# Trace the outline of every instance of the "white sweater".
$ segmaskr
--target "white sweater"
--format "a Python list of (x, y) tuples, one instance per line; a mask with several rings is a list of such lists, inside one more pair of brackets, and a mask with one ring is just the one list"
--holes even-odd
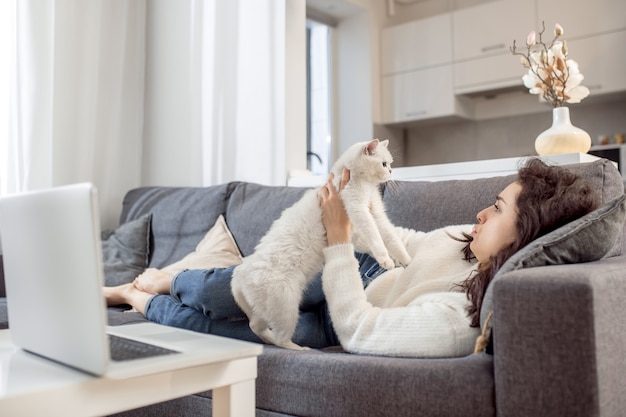
[(452, 239), (446, 232), (456, 237), (462, 237), (462, 231), (470, 233), (472, 225), (449, 227), (426, 233), (397, 228), (413, 260), (406, 268), (400, 267), (385, 272), (377, 278), (364, 291), (352, 244), (335, 245), (324, 249), (325, 265), (323, 273), (323, 287), (335, 331), (344, 349), (354, 353), (393, 356), (418, 357), (453, 357), (469, 355), (473, 350), (475, 340), (479, 333), (479, 328), (470, 328), (470, 321), (466, 312), (469, 302), (464, 292), (454, 286), (467, 278), (477, 265), (464, 260), (461, 251), (465, 244)]

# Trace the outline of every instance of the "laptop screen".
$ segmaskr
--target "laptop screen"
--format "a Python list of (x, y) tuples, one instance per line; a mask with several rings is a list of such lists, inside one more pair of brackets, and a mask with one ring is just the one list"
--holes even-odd
[(99, 220), (96, 190), (90, 183), (79, 184), (29, 192), (0, 198), (0, 235), (2, 242), (8, 308), (9, 324), (14, 343), (22, 348), (31, 352), (77, 368), (90, 370), (94, 373), (101, 373), (108, 363), (108, 345), (106, 339), (106, 322), (105, 303), (101, 291), (103, 280)]

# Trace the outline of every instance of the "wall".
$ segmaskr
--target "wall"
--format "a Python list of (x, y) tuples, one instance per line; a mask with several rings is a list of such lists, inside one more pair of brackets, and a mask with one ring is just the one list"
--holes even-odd
[(285, 109), (284, 121), (285, 125), (285, 157), (284, 166), (286, 167), (285, 184), (287, 180), (286, 173), (306, 169), (307, 162), (306, 123), (306, 99), (307, 95), (306, 84), (306, 36), (306, 5), (304, 0), (295, 1), (287, 0), (285, 7), (285, 66), (283, 70), (285, 74), (285, 80), (283, 85)]
[(334, 151), (336, 157), (354, 143), (371, 139), (373, 122), (372, 115), (372, 78), (373, 80), (371, 57), (371, 21), (368, 11), (363, 11), (341, 21), (335, 30), (336, 46), (335, 60), (336, 64), (337, 95), (335, 104), (337, 111), (337, 116), (334, 121), (336, 128), (336, 141), (334, 141)]
[(378, 0), (344, 0), (350, 3), (350, 13), (346, 16), (334, 16), (338, 22), (334, 32), (334, 50), (333, 63), (335, 80), (333, 130), (333, 155), (335, 159), (353, 143), (374, 138), (391, 140), (389, 147), (394, 157), (394, 166), (402, 166), (404, 162), (405, 147), (402, 128), (378, 124), (381, 112), (380, 87), (381, 69), (379, 41), (381, 26), (384, 22), (387, 11), (385, 3)]
[(144, 145), (142, 181), (144, 185), (177, 185), (200, 186), (202, 180), (201, 153), (192, 143), (192, 108), (190, 42), (189, 28), (191, 9), (191, 1), (150, 0), (147, 5), (146, 34), (146, 61), (144, 119)]

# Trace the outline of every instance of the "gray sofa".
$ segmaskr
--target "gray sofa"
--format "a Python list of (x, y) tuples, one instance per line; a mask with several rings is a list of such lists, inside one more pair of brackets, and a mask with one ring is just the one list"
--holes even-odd
[[(338, 347), (298, 352), (267, 346), (260, 357), (256, 393), (257, 416), (497, 416), (624, 416), (626, 408), (626, 257), (623, 253), (623, 229), (621, 239), (604, 259), (582, 264), (556, 265), (520, 269), (507, 273), (493, 284), (494, 317), (493, 350), (460, 358), (438, 359), (415, 359), (362, 356), (345, 353)], [(274, 220), (305, 191), (301, 188), (271, 187), (248, 183), (235, 182), (206, 188), (143, 187), (129, 191), (124, 200), (120, 221), (122, 225), (151, 213), (148, 266), (162, 267), (176, 261), (191, 251), (222, 213), (242, 254), (249, 254)], [(474, 222), (476, 213), (494, 202), (494, 198), (515, 176), (436, 182), (398, 182), (385, 186), (384, 197), (390, 218), (397, 225), (426, 231), (447, 225)], [(211, 414), (211, 392), (191, 396), (126, 412), (119, 416), (198, 416)], [(572, 169), (585, 175), (600, 193), (604, 204), (625, 192), (618, 170), (605, 159), (593, 163), (572, 165)], [(109, 321), (113, 326), (143, 321), (142, 315), (109, 308)], [(6, 313), (2, 319), (6, 328)]]

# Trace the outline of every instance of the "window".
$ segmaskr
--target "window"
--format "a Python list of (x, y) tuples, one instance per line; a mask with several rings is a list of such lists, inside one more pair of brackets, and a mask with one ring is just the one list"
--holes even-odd
[(330, 169), (331, 151), (331, 114), (330, 37), (332, 28), (325, 24), (308, 19), (307, 24), (307, 169), (311, 171), (313, 175), (327, 175)]

